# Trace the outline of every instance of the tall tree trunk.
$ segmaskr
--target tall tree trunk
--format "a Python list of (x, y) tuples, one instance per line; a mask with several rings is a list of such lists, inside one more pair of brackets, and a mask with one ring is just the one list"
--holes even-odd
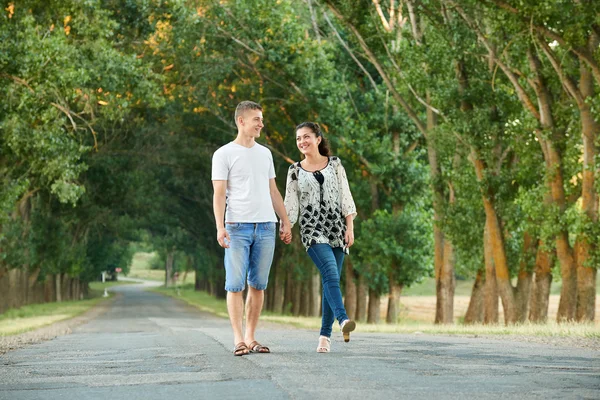
[(309, 316), (310, 304), (310, 278), (303, 281), (302, 280), (301, 287), (300, 309), (299, 313), (303, 316)]
[[(450, 241), (444, 234), (441, 227), (441, 222), (443, 214), (444, 195), (441, 182), (437, 151), (431, 139), (427, 139), (427, 148), (431, 179), (431, 187), (433, 195), (434, 221), (434, 263), (436, 287), (436, 307), (435, 324), (444, 324), (453, 323), (453, 312), (454, 290), (455, 283), (454, 279), (454, 266), (453, 249)], [(435, 113), (429, 108), (427, 108), (427, 130), (430, 131), (434, 129), (437, 123)], [(430, 93), (427, 91), (427, 102), (431, 103)]]
[(345, 271), (345, 296), (344, 303), (348, 317), (353, 320), (357, 319), (357, 286), (355, 280), (355, 275), (354, 271), (353, 266), (349, 258), (346, 262)]
[(484, 318), (483, 320), (485, 324), (497, 324), (499, 321), (499, 304), (498, 299), (499, 299), (497, 286), (496, 275), (493, 259), (493, 253), (489, 233), (488, 225), (486, 222), (484, 230), (484, 250), (485, 272), (484, 299)]
[(292, 313), (293, 304), (294, 300), (294, 288), (293, 273), (290, 267), (286, 273), (286, 279), (284, 295), (283, 312), (287, 314), (288, 313)]
[(173, 286), (174, 284), (173, 280), (174, 266), (174, 258), (175, 254), (174, 250), (169, 250), (166, 257), (165, 264), (165, 287), (169, 288)]
[(193, 263), (195, 274), (194, 289), (195, 291), (199, 291), (204, 290), (202, 282), (202, 275), (199, 270), (198, 256), (193, 258)]
[(444, 244), (442, 270), (440, 273), (440, 279), (436, 283), (436, 291), (437, 297), (441, 301), (436, 301), (436, 317), (440, 317), (435, 322), (439, 324), (450, 324), (454, 323), (454, 299), (455, 285), (454, 262), (454, 250), (450, 241), (445, 237)]
[[(552, 110), (552, 100), (541, 70), (541, 64), (534, 49), (529, 49), (528, 53), (529, 65), (535, 75), (533, 87), (538, 98), (539, 112), (537, 116), (543, 129), (554, 133), (549, 139), (542, 131), (537, 131), (536, 135), (543, 152), (546, 166), (546, 173), (549, 183), (552, 202), (559, 210), (560, 214), (564, 214), (566, 207), (566, 202), (563, 183), (562, 158), (553, 137), (557, 135)], [(562, 230), (555, 236), (556, 252), (560, 265), (563, 283), (557, 317), (557, 321), (568, 321), (575, 319), (577, 290), (576, 267), (573, 252), (568, 241), (568, 234), (567, 230)]]
[(310, 282), (310, 288), (309, 309), (308, 316), (319, 316), (319, 314), (321, 303), (320, 299), (321, 287), (321, 279), (319, 271), (312, 275)]
[[(486, 217), (486, 223), (489, 228), (490, 240), (492, 248), (492, 252), (496, 274), (496, 278), (499, 294), (503, 305), (505, 321), (506, 324), (512, 324), (516, 322), (516, 306), (512, 286), (510, 281), (510, 277), (505, 247), (500, 226), (499, 218), (494, 207), (493, 196), (482, 188), (482, 196)], [(478, 181), (483, 182), (484, 178), (485, 166), (473, 148), (471, 157), (474, 164)]]
[(538, 243), (535, 270), (535, 279), (532, 292), (529, 320), (535, 323), (547, 323), (549, 300), (552, 277), (551, 273), (554, 256), (553, 254), (544, 249), (544, 245), (541, 239)]
[(61, 302), (62, 300), (62, 285), (61, 287), (62, 281), (62, 274), (58, 273), (54, 276), (55, 282), (56, 298), (56, 302)]
[(367, 323), (373, 324), (377, 324), (380, 322), (381, 308), (381, 297), (375, 290), (369, 289), (369, 295), (368, 314)]
[(275, 279), (273, 291), (273, 298), (272, 311), (278, 314), (283, 314), (284, 300), (285, 276), (286, 274), (281, 263), (280, 262), (275, 271)]
[[(598, 136), (598, 125), (594, 119), (589, 104), (584, 101), (580, 108), (580, 113), (582, 126), (583, 152), (582, 211), (585, 215), (590, 225), (598, 223), (598, 197), (594, 186), (597, 172), (595, 168), (595, 159), (597, 152), (595, 140)], [(577, 302), (576, 317), (578, 321), (593, 321), (595, 317), (596, 283), (597, 265), (588, 265), (590, 250), (597, 248), (599, 238), (582, 233), (577, 237), (576, 248), (577, 282)], [(594, 95), (594, 84), (591, 73), (581, 61), (580, 72), (580, 90), (584, 99), (591, 99)]]
[[(577, 287), (577, 272), (573, 252), (569, 242), (567, 230), (561, 230), (556, 237), (556, 251), (560, 266), (562, 281), (562, 285), (558, 312), (557, 317), (557, 322), (572, 321), (575, 319), (576, 311)], [(566, 203), (563, 182), (562, 163), (561, 156), (555, 148), (553, 144), (549, 144), (548, 151), (550, 158), (548, 172), (552, 177), (550, 185), (554, 204), (558, 206), (560, 211), (561, 215), (566, 211)]]
[(403, 286), (401, 285), (391, 283), (390, 285), (388, 297), (388, 306), (386, 320), (387, 323), (397, 323), (399, 319), (400, 305), (400, 297), (402, 290)]
[(521, 323), (526, 321), (529, 311), (530, 300), (532, 280), (533, 275), (531, 271), (534, 269), (530, 266), (530, 260), (535, 253), (535, 242), (526, 231), (524, 235), (523, 253), (518, 276), (517, 286), (515, 290), (515, 299), (517, 307), (517, 322)]
[(294, 316), (298, 316), (301, 314), (302, 292), (302, 283), (300, 282), (294, 282), (296, 283), (292, 285), (292, 292), (293, 290), (292, 299), (292, 313)]
[[(208, 278), (209, 282), (213, 283), (214, 290), (213, 291), (213, 295), (220, 299), (226, 299), (227, 293), (225, 289), (225, 274), (218, 274), (216, 278)], [(224, 259), (220, 258), (218, 264), (218, 270), (224, 271)]]
[(469, 304), (464, 320), (464, 324), (475, 324), (483, 322), (484, 312), (483, 302), (484, 298), (484, 274), (482, 270), (478, 270), (475, 281), (473, 285), (472, 291)]
[(367, 319), (367, 310), (368, 302), (367, 304), (368, 294), (368, 290), (367, 286), (366, 281), (363, 275), (359, 275), (357, 287), (357, 301), (356, 316), (356, 320), (360, 322), (365, 322)]

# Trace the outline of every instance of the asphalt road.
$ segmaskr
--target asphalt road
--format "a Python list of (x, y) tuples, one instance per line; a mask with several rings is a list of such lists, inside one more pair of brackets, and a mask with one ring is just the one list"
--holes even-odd
[(107, 399), (116, 400), (151, 399), (164, 400), (189, 399), (379, 399), (383, 398), (428, 399), (600, 399), (600, 351), (497, 340), (444, 336), (373, 334), (354, 333), (350, 343), (344, 343), (339, 332), (335, 332), (331, 354), (315, 353), (318, 333), (269, 324), (262, 327), (257, 338), (272, 349), (273, 354), (253, 354), (239, 358), (232, 355), (232, 337), (228, 321), (198, 311), (176, 300), (145, 291), (138, 284), (112, 288), (121, 294), (105, 314), (79, 327), (71, 334), (4, 354), (0, 358), (0, 399)]

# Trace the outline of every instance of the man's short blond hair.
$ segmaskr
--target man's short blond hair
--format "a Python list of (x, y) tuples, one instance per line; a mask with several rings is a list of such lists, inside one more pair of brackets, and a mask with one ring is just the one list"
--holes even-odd
[(245, 112), (249, 110), (258, 110), (262, 111), (262, 109), (261, 105), (255, 102), (249, 101), (242, 101), (237, 105), (234, 117), (237, 125), (238, 117), (241, 115)]

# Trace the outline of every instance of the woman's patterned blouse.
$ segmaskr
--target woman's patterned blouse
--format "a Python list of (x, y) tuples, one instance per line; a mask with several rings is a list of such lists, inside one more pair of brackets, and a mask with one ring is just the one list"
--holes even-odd
[(329, 244), (333, 248), (342, 246), (347, 254), (349, 249), (345, 248), (344, 239), (346, 228), (346, 216), (356, 217), (356, 207), (349, 186), (345, 170), (339, 158), (332, 155), (329, 159), (327, 166), (319, 171), (311, 172), (304, 170), (298, 162), (291, 165), (288, 172), (285, 198), (284, 202), (288, 217), (292, 226), (299, 220), (302, 243), (307, 250), (311, 245), (321, 243)]

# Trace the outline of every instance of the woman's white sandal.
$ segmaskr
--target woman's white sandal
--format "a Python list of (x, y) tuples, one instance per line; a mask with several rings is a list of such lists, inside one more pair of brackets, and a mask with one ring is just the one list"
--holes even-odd
[[(319, 338), (319, 345), (316, 350), (319, 353), (326, 353), (330, 352), (330, 347), (331, 341), (329, 337), (321, 336)], [(324, 339), (326, 340), (326, 344), (323, 346), (321, 346), (321, 340)]]
[(340, 325), (343, 336), (345, 342), (349, 342), (350, 340), (350, 332), (354, 331), (356, 327), (356, 325), (355, 321), (349, 320), (344, 320)]

